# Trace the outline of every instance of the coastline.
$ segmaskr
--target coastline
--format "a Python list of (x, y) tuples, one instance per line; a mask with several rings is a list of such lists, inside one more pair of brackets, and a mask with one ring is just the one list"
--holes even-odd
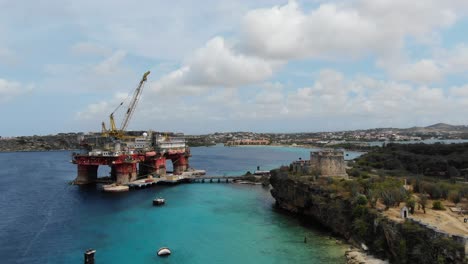
[[(371, 254), (370, 258), (388, 259), (392, 263), (466, 263), (466, 239), (461, 236), (451, 236), (437, 230), (432, 229), (427, 226), (408, 221), (397, 222), (386, 217), (377, 210), (369, 208), (364, 209), (361, 205), (357, 205), (352, 197), (346, 197), (334, 190), (333, 184), (327, 187), (326, 180), (322, 183), (312, 182), (307, 179), (291, 178), (275, 169), (270, 180), (272, 187), (271, 193), (276, 201), (276, 206), (292, 213), (299, 217), (316, 221), (328, 228), (336, 235), (342, 237), (350, 244), (367, 254)], [(424, 252), (434, 252), (428, 255)], [(353, 262), (356, 258), (350, 258)]]

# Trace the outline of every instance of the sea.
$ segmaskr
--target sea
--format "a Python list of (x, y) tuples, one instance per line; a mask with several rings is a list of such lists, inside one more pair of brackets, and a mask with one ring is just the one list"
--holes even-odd
[[(269, 189), (261, 186), (226, 183), (198, 183), (157, 186), (125, 193), (104, 193), (96, 186), (75, 186), (68, 183), (76, 177), (76, 166), (70, 163), (71, 151), (52, 151), (48, 152), (22, 152), (0, 153), (0, 263), (84, 263), (84, 251), (91, 248), (96, 250), (95, 263), (318, 263), (345, 263), (344, 252), (348, 246), (338, 242), (326, 229), (317, 223), (301, 220), (274, 207), (274, 202)], [(268, 170), (301, 158), (308, 159), (311, 149), (288, 147), (253, 146), (245, 147), (227, 147), (217, 146), (191, 148), (190, 166), (206, 170), (208, 175), (238, 175), (258, 169)], [(155, 254), (160, 247), (169, 247), (173, 253), (168, 257), (159, 257)], [(166, 198), (166, 206), (152, 207), (152, 200), (157, 197)], [(107, 176), (110, 168), (104, 167), (99, 169), (99, 176)], [(347, 158), (357, 157), (361, 153), (347, 152)]]

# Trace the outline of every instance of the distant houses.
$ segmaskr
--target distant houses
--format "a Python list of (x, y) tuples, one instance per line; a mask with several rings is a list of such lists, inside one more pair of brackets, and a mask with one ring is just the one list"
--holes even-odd
[(269, 145), (270, 143), (271, 142), (267, 139), (241, 139), (237, 140), (232, 140), (228, 141), (223, 145), (228, 146), (247, 145)]

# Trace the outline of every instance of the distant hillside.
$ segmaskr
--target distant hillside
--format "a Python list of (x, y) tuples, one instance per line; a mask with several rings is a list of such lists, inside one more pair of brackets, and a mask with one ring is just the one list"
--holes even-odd
[(11, 138), (4, 138), (0, 139), (0, 152), (23, 151), (38, 151), (61, 150), (72, 150), (80, 148), (78, 142), (76, 133), (60, 133), (56, 135), (38, 136), (26, 136)]
[(468, 133), (468, 126), (464, 125), (452, 125), (444, 123), (438, 123), (436, 124), (424, 127), (414, 127), (405, 129), (401, 129), (401, 131), (410, 132), (417, 132), (421, 133), (430, 132), (443, 132), (450, 133), (448, 132), (464, 133)]
[(448, 129), (446, 130), (457, 128), (457, 126), (452, 125), (444, 123), (438, 123), (430, 126), (425, 127), (427, 128), (438, 129)]

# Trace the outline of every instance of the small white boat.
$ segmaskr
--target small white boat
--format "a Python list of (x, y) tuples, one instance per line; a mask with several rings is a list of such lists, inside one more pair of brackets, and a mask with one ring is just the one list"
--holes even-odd
[(159, 249), (157, 253), (158, 256), (167, 256), (171, 254), (171, 253), (170, 249), (166, 247), (163, 247)]
[(165, 199), (161, 198), (157, 198), (153, 200), (153, 205), (158, 206), (165, 204)]

